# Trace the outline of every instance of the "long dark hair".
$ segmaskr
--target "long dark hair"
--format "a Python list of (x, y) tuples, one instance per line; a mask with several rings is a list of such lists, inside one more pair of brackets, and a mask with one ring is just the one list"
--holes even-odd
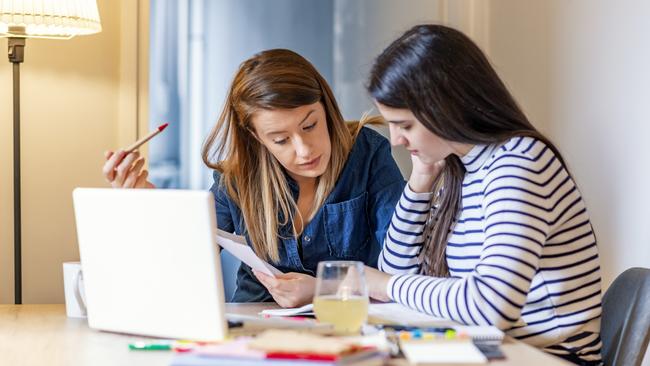
[[(392, 108), (408, 109), (431, 132), (448, 141), (470, 144), (487, 144), (502, 143), (515, 136), (528, 136), (544, 142), (564, 164), (560, 153), (551, 142), (533, 127), (477, 45), (461, 32), (443, 25), (416, 25), (393, 42), (377, 57), (371, 70), (367, 88), (370, 94), (377, 102)], [(438, 207), (435, 218), (430, 221), (427, 232), (430, 239), (425, 241), (422, 268), (423, 273), (440, 277), (449, 275), (445, 254), (448, 234), (460, 208), (461, 186), (465, 171), (464, 167), (458, 156), (451, 154), (445, 158), (446, 164), (435, 185), (440, 194), (434, 198)]]

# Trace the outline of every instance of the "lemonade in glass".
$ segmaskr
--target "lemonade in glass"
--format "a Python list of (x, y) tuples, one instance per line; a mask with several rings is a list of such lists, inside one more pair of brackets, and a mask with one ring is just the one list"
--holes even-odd
[(315, 294), (313, 302), (315, 315), (320, 322), (329, 323), (334, 326), (334, 332), (338, 334), (358, 334), (362, 326), (367, 321), (368, 307), (368, 293), (365, 279), (363, 262), (354, 261), (325, 261), (318, 264)]

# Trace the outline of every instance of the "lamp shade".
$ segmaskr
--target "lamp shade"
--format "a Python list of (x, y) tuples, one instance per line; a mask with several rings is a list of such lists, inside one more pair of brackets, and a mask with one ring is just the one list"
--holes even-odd
[(41, 37), (70, 38), (75, 36), (97, 33), (101, 31), (101, 25), (96, 0), (0, 0), (0, 36), (21, 37)]

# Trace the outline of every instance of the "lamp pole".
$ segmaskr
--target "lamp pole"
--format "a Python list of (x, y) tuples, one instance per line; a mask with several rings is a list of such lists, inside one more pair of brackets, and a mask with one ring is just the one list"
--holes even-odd
[(22, 263), (21, 196), (20, 100), (20, 65), (24, 60), (24, 50), (27, 37), (61, 39), (69, 39), (78, 35), (87, 35), (101, 32), (101, 23), (96, 0), (53, 1), (49, 0), (18, 0), (6, 1), (0, 0), (0, 38), (8, 37), (8, 57), (13, 66), (13, 155), (14, 177), (13, 183), (14, 201), (14, 286), (15, 304), (22, 304)]
[[(8, 40), (8, 54), (9, 60), (13, 65), (13, 155), (14, 177), (13, 183), (14, 197), (14, 284), (15, 304), (22, 304), (22, 261), (21, 238), (21, 190), (20, 167), (20, 64), (24, 59), (25, 38), (19, 37), (10, 37)], [(25, 30), (24, 27), (10, 27), (10, 31), (14, 34), (24, 34)]]

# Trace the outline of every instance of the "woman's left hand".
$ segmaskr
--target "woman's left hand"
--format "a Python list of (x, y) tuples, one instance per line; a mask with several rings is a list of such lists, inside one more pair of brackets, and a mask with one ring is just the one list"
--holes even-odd
[(376, 269), (371, 267), (365, 266), (365, 275), (367, 283), (369, 294), (371, 298), (384, 302), (392, 301), (388, 296), (386, 288), (391, 277), (391, 275), (380, 271)]
[(275, 278), (259, 271), (253, 270), (254, 275), (267, 289), (278, 304), (282, 307), (289, 308), (302, 306), (312, 302), (314, 293), (316, 279), (314, 277), (300, 273), (287, 273), (275, 276)]

